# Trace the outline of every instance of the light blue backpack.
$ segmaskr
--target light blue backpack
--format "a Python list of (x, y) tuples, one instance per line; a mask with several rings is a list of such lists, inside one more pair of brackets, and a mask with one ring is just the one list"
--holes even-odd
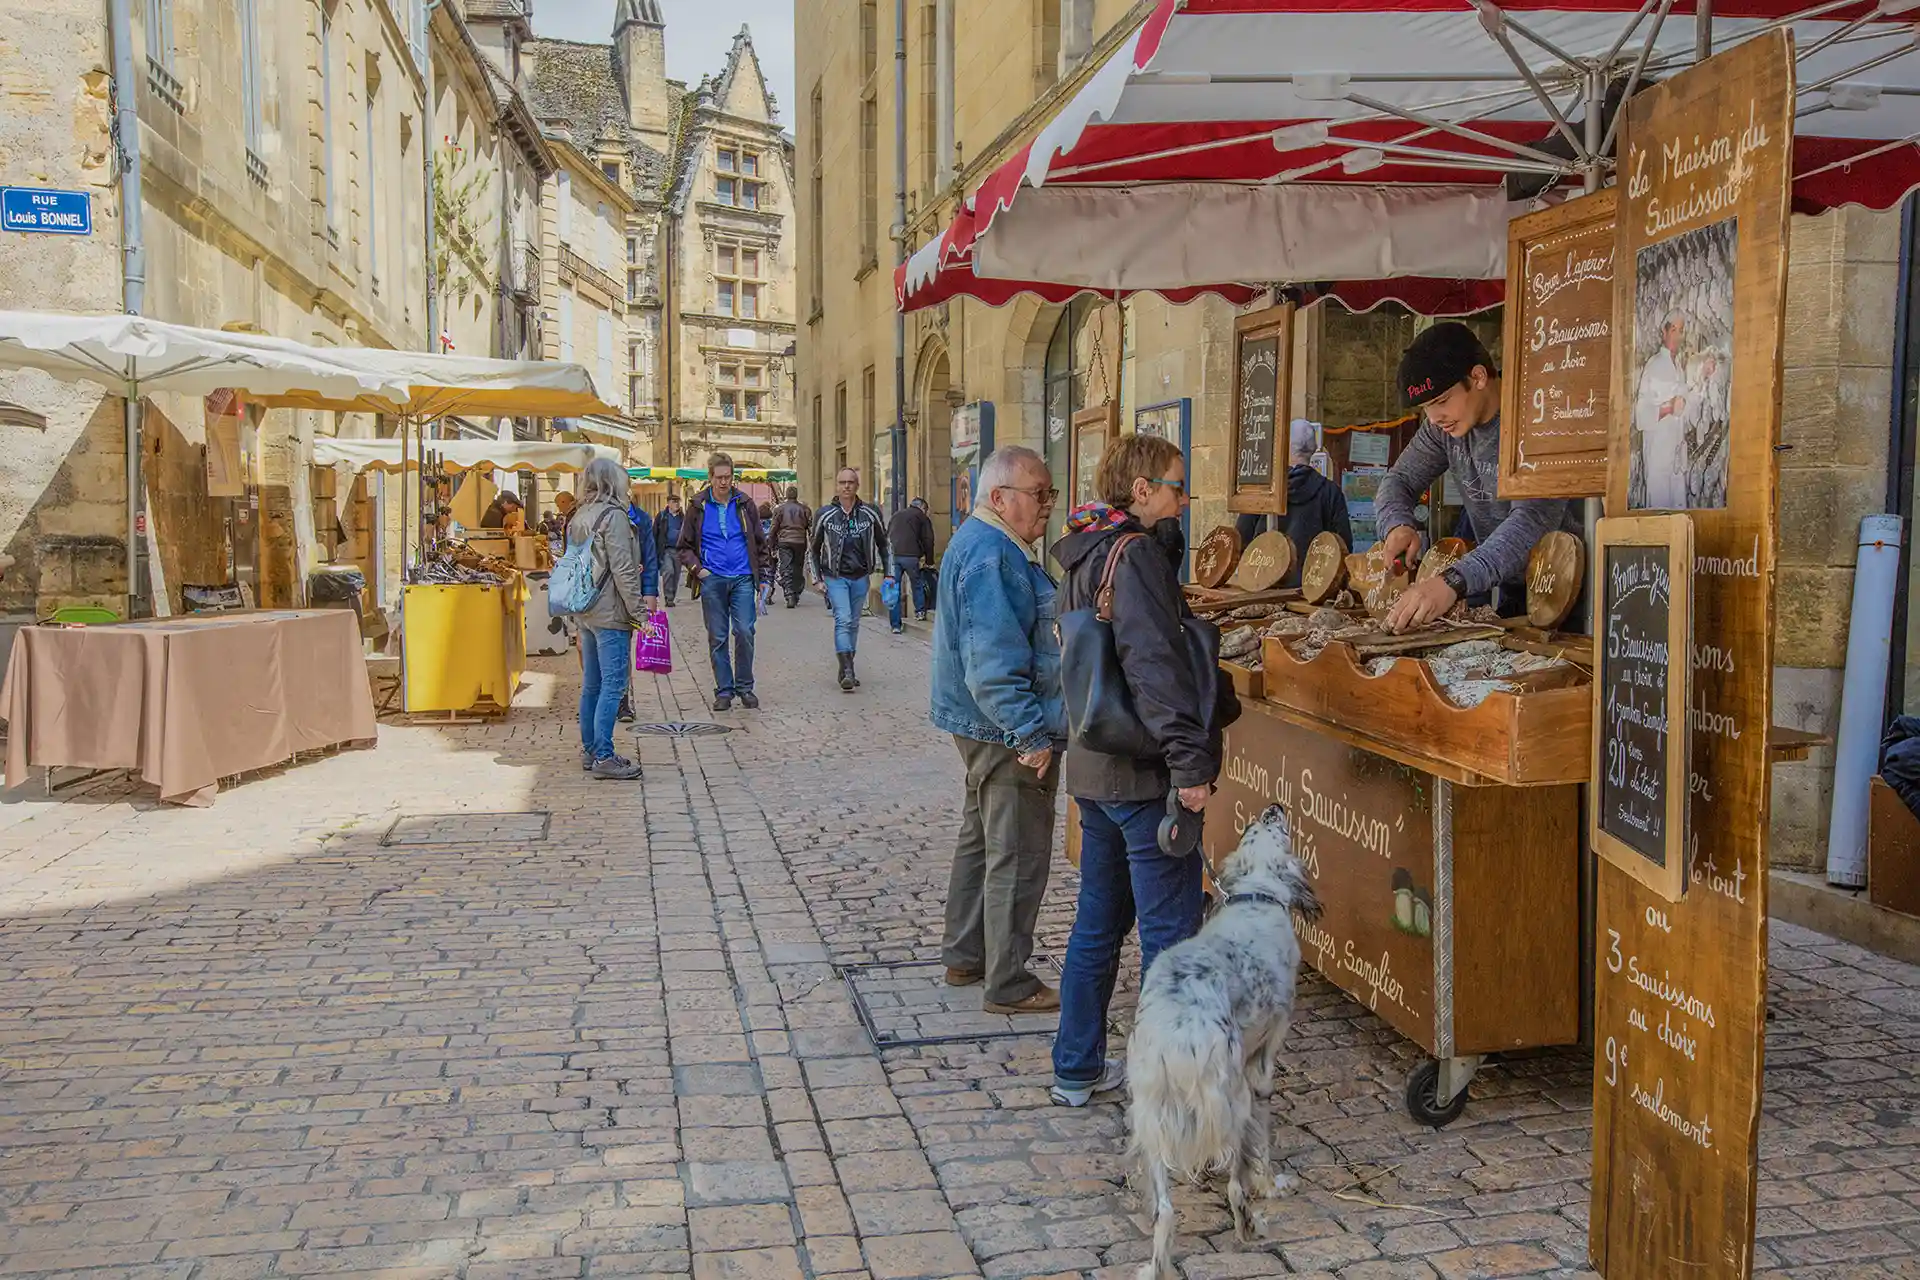
[(585, 540), (577, 544), (568, 541), (564, 551), (551, 573), (549, 583), (549, 613), (555, 616), (574, 616), (585, 612), (595, 604), (607, 584), (606, 576), (595, 582), (593, 568), (593, 543), (614, 513), (611, 509), (602, 514)]

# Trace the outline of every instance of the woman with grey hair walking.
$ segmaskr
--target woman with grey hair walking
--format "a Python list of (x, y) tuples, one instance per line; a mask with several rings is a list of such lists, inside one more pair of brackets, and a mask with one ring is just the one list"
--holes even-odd
[(612, 459), (595, 458), (584, 471), (578, 502), (566, 532), (569, 546), (589, 546), (598, 596), (579, 616), (582, 674), (580, 713), (583, 768), (600, 779), (629, 780), (640, 777), (640, 765), (616, 753), (612, 737), (620, 704), (631, 677), (634, 632), (657, 605), (658, 561), (652, 538), (639, 538), (627, 512), (628, 474)]

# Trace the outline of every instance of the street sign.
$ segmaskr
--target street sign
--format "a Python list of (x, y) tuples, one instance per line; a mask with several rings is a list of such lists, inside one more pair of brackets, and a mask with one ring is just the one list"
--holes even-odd
[(88, 192), (16, 187), (0, 187), (0, 230), (19, 232), (86, 236), (92, 233), (91, 201)]

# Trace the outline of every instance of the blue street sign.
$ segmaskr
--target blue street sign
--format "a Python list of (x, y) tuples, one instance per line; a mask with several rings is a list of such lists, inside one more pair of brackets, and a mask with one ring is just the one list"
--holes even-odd
[(92, 229), (91, 203), (88, 192), (0, 186), (0, 230), (20, 232), (90, 236)]

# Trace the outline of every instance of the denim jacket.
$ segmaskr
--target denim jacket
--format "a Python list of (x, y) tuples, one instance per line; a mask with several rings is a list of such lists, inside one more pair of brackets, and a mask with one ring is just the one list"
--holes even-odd
[(1032, 563), (1009, 536), (980, 519), (968, 519), (952, 537), (941, 565), (940, 606), (936, 613), (931, 682), (931, 720), (936, 727), (959, 736), (1002, 745), (1024, 752), (1064, 744), (1067, 734), (1056, 623), (1056, 586), (1043, 568)]

